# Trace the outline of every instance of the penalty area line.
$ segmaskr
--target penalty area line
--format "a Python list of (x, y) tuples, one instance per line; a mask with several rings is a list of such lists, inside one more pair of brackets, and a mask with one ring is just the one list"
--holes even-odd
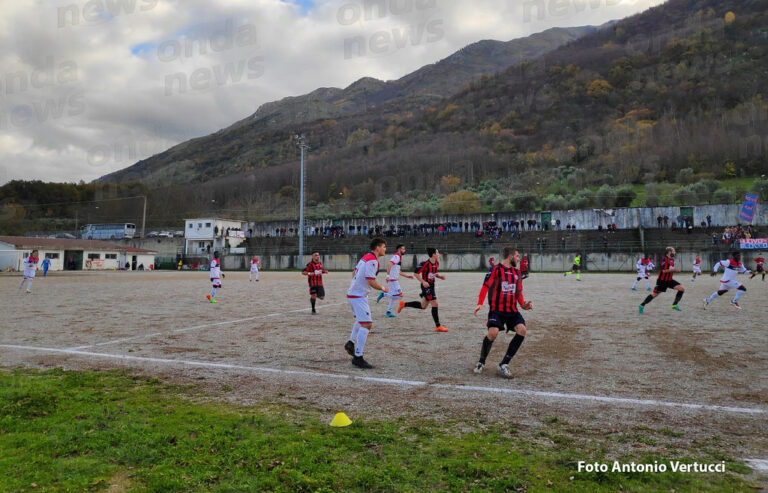
[[(174, 334), (187, 332), (195, 330), (256, 320), (305, 311), (310, 310), (311, 307), (283, 312), (279, 312), (228, 321), (205, 324), (162, 332), (157, 332), (113, 340), (81, 346), (66, 348), (66, 350), (75, 351), (102, 346), (122, 343), (147, 338), (155, 337), (170, 334)], [(346, 301), (332, 304), (324, 304), (323, 307), (327, 307), (346, 304)]]
[(358, 381), (408, 387), (420, 387), (463, 392), (509, 395), (520, 395), (550, 399), (564, 399), (588, 402), (627, 405), (638, 407), (662, 407), (679, 408), (700, 411), (710, 411), (757, 415), (768, 414), (767, 409), (690, 403), (581, 394), (575, 394), (507, 388), (499, 388), (453, 384), (438, 384), (411, 380), (360, 376), (300, 370), (289, 370), (274, 368), (188, 360), (180, 360), (90, 352), (74, 350), (15, 345), (0, 345), (0, 348), (18, 351), (53, 353), (80, 357), (118, 360), (126, 362), (135, 362), (217, 369), (234, 370), (310, 377), (317, 378)]

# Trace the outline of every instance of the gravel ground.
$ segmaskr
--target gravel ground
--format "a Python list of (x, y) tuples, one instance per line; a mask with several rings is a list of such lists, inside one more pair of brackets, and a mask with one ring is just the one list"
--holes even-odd
[[(691, 447), (712, 443), (734, 457), (768, 458), (768, 283), (740, 278), (749, 287), (740, 311), (730, 307), (728, 294), (703, 311), (701, 301), (718, 287), (717, 279), (704, 277), (691, 284), (687, 273), (676, 276), (687, 287), (680, 313), (670, 309), (673, 293), (663, 293), (639, 315), (636, 308), (647, 292), (630, 290), (634, 274), (583, 274), (581, 282), (555, 274), (535, 274), (525, 282), (524, 295), (534, 303), (534, 310), (524, 313), (530, 333), (512, 363), (513, 379), (502, 379), (495, 368), (511, 338), (502, 333), (494, 346), (484, 375), (473, 374), (483, 336), (486, 310), (477, 318), (472, 316), (483, 273), (446, 273), (447, 280), (438, 282), (441, 322), (452, 330), (436, 334), (429, 311), (405, 310), (395, 319), (384, 318), (386, 299), (378, 306), (370, 295), (374, 324), (364, 355), (376, 368), (364, 372), (352, 366), (343, 348), (354, 320), (345, 298), (350, 272), (326, 275), (326, 300), (318, 302), (319, 315), (310, 316), (306, 280), (297, 273), (262, 272), (260, 282), (249, 282), (247, 272), (228, 272), (215, 305), (204, 299), (210, 288), (206, 272), (111, 272), (107, 273), (53, 273), (35, 280), (32, 295), (18, 290), (19, 276), (0, 275), (0, 310), (3, 320), (0, 336), (0, 365), (7, 368), (22, 366), (91, 369), (127, 367), (173, 381), (200, 383), (202, 396), (247, 404), (274, 400), (305, 405), (328, 412), (346, 411), (353, 419), (409, 415), (465, 423), (469, 428), (488, 421), (509, 421), (533, 431), (553, 415), (577, 428), (584, 439), (633, 429), (672, 430), (659, 439), (664, 447)], [(752, 412), (574, 398), (572, 394), (741, 408)], [(418, 299), (418, 283), (403, 278), (406, 301)], [(89, 354), (40, 351), (9, 346), (78, 350)], [(143, 359), (118, 359), (103, 355), (117, 355)], [(567, 396), (536, 394), (531, 392), (571, 394)]]

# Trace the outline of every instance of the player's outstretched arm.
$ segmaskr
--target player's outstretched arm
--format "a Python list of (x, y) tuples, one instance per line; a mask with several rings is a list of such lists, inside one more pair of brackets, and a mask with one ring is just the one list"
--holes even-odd
[(446, 278), (445, 276), (440, 274), (437, 274), (434, 276), (442, 280), (445, 280)]

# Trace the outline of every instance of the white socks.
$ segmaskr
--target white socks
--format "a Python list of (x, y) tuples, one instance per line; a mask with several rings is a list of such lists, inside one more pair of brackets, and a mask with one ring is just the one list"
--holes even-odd
[(369, 332), (367, 328), (360, 326), (359, 329), (355, 345), (355, 357), (362, 357), (366, 340)]
[(357, 321), (356, 321), (352, 329), (349, 340), (353, 342), (355, 342), (356, 338), (357, 338), (358, 332), (361, 327)]

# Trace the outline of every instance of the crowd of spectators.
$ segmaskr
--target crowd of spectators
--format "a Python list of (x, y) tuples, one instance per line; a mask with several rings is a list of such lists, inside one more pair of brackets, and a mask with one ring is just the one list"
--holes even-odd
[[(724, 228), (721, 237), (723, 244), (731, 248), (739, 248), (739, 239), (748, 239), (753, 238), (755, 232), (752, 226), (748, 225), (743, 228), (740, 224), (735, 226), (731, 226)], [(712, 244), (716, 246), (718, 237), (717, 233), (712, 232)]]
[[(506, 221), (487, 221), (428, 223), (388, 225), (350, 225), (347, 232), (342, 225), (326, 226), (308, 226), (307, 235), (332, 239), (343, 238), (348, 234), (355, 235), (391, 237), (424, 236), (435, 235), (446, 236), (452, 233), (471, 233), (477, 237), (484, 237), (499, 238), (505, 233), (511, 233), (511, 236), (522, 231), (538, 231), (555, 229), (559, 230), (563, 228), (559, 220), (552, 221), (552, 224), (542, 223), (534, 219)], [(296, 236), (299, 228), (275, 228), (274, 237)], [(575, 224), (568, 224), (564, 227), (569, 231), (575, 231), (577, 228)], [(254, 233), (250, 229), (247, 237), (252, 237)], [(267, 233), (268, 237), (273, 235)]]

